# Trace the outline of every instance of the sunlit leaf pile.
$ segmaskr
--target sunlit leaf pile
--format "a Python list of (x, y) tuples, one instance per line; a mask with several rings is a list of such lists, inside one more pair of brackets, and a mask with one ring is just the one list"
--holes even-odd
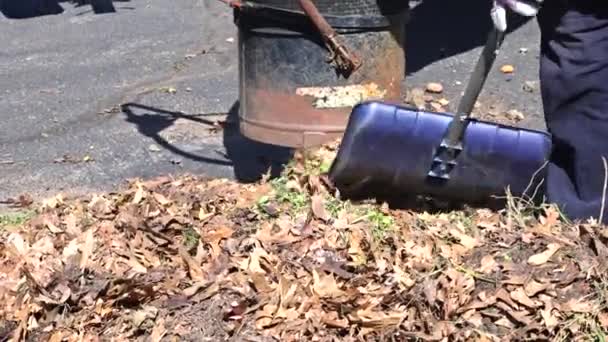
[(393, 210), (382, 204), (342, 202), (323, 175), (333, 151), (325, 149), (299, 158), (283, 172), (282, 177), (247, 185), (190, 176), (131, 181), (125, 190), (76, 198), (52, 197), (39, 205), (34, 216), (23, 223), (4, 224), (0, 230), (0, 340), (20, 341), (225, 341), (427, 341), (604, 340), (608, 324), (606, 268), (608, 253), (608, 233), (592, 223), (577, 225), (564, 223), (557, 210), (550, 206), (527, 208), (514, 201), (501, 213), (479, 208), (445, 212)]

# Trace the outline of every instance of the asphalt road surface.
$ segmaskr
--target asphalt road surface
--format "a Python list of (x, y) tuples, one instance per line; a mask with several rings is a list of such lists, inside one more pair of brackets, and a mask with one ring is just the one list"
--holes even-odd
[[(80, 6), (61, 1), (62, 13), (11, 19), (0, 16), (0, 200), (26, 193), (36, 196), (49, 196), (58, 192), (106, 191), (124, 183), (126, 179), (171, 174), (191, 173), (253, 181), (271, 165), (275, 171), (289, 154), (285, 149), (259, 144), (241, 137), (235, 126), (218, 127), (216, 123), (232, 110), (238, 97), (236, 35), (231, 10), (216, 0), (134, 0), (115, 2), (116, 13), (95, 14), (89, 5)], [(408, 30), (406, 83), (408, 87), (421, 87), (429, 81), (441, 82), (445, 87), (445, 97), (455, 104), (483, 43), (487, 31), (486, 0), (473, 1), (469, 10), (442, 0), (428, 0), (414, 8)], [(526, 115), (521, 125), (543, 129), (542, 110), (538, 90), (523, 90), (524, 82), (537, 82), (539, 33), (534, 20), (514, 25), (496, 64), (512, 64), (516, 71), (511, 75), (492, 73), (479, 102), (495, 103), (506, 109), (517, 109)]]

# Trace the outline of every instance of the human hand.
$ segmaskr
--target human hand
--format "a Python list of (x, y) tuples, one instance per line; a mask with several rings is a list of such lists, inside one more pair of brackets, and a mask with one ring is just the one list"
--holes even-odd
[(531, 17), (536, 16), (542, 4), (543, 0), (493, 0), (493, 6), (491, 12), (491, 16), (494, 26), (499, 30), (503, 32), (507, 30), (507, 24), (506, 13), (507, 9), (524, 16)]

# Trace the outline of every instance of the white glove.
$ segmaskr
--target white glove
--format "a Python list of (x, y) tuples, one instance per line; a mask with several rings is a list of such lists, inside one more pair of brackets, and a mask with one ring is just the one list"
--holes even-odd
[(493, 7), (491, 11), (491, 17), (495, 27), (502, 32), (506, 31), (507, 27), (506, 10), (508, 9), (523, 16), (531, 17), (536, 16), (542, 4), (543, 0), (493, 0)]

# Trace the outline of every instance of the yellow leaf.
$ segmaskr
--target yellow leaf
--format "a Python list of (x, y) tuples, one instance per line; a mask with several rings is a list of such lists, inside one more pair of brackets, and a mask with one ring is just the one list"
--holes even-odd
[(515, 69), (513, 65), (505, 64), (507, 65), (503, 65), (500, 69), (502, 73), (504, 73), (508, 74), (513, 73)]

